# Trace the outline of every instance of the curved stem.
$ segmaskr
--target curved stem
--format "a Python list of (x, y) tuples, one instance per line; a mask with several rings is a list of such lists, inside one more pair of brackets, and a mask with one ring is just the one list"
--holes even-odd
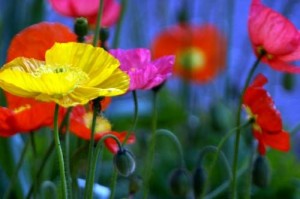
[(203, 150), (202, 151), (199, 156), (198, 163), (199, 165), (203, 159), (204, 155), (208, 152), (214, 151), (215, 153), (213, 160), (208, 172), (208, 176), (207, 180), (204, 185), (204, 190), (202, 196), (201, 194), (201, 198), (203, 197), (207, 189), (209, 182), (210, 177), (213, 169), (216, 163), (218, 156), (219, 158), (220, 153), (224, 155), (221, 155), (227, 167), (229, 177), (232, 178), (233, 176), (233, 175), (230, 171), (229, 163), (228, 162), (225, 156), (221, 150), (226, 140), (227, 140), (237, 131), (247, 126), (253, 122), (253, 120), (250, 120), (244, 124), (234, 128), (227, 133), (222, 139), (219, 143), (217, 147), (209, 147)]
[[(248, 75), (245, 83), (240, 97), (239, 100), (237, 115), (236, 127), (237, 126), (239, 126), (241, 121), (240, 122), (240, 117), (242, 106), (243, 97), (245, 92), (250, 83), (250, 81), (253, 75), (261, 60), (265, 54), (265, 52), (262, 52), (253, 65)], [(238, 129), (236, 133), (234, 149), (234, 153), (232, 170), (233, 176), (231, 186), (231, 190), (232, 198), (235, 199), (236, 195), (236, 177), (237, 163), (239, 147), (240, 134), (241, 134), (240, 130)]]
[(12, 176), (11, 175), (11, 180), (6, 191), (3, 196), (4, 199), (8, 199), (12, 189), (14, 185), (20, 169), (23, 164), (25, 156), (29, 146), (29, 139), (27, 139), (27, 140), (20, 156), (20, 158), (17, 164)]
[(166, 136), (175, 143), (177, 149), (180, 155), (180, 161), (181, 167), (185, 167), (184, 157), (182, 148), (181, 144), (178, 139), (176, 135), (170, 131), (165, 129), (158, 129), (156, 132), (156, 137), (160, 135), (162, 135)]
[(132, 129), (128, 132), (122, 144), (124, 146), (132, 133), (135, 129), (137, 124), (138, 118), (138, 101), (136, 91), (132, 91), (133, 98), (134, 102), (134, 117)]
[(101, 21), (103, 10), (104, 0), (99, 0), (99, 5), (100, 5), (98, 9), (98, 13), (97, 17), (96, 26), (93, 39), (93, 46), (95, 46), (96, 48), (99, 39), (99, 35), (101, 26)]
[(145, 186), (143, 196), (144, 199), (145, 199), (148, 197), (149, 187), (149, 183), (152, 172), (151, 173), (152, 169), (155, 149), (156, 137), (155, 135), (157, 126), (157, 92), (153, 92), (153, 104), (152, 123), (152, 132), (150, 142), (150, 149), (148, 150), (146, 162), (145, 173), (144, 172)]
[(62, 197), (63, 199), (67, 199), (68, 198), (67, 185), (66, 181), (65, 168), (63, 154), (61, 146), (59, 137), (58, 122), (59, 105), (56, 104), (55, 106), (54, 121), (54, 139), (57, 153), (58, 157), (60, 173), (61, 182), (62, 190)]
[[(91, 170), (92, 175), (90, 177), (90, 181), (93, 186), (94, 182), (94, 179), (97, 163), (99, 155), (101, 152), (103, 147), (103, 143), (106, 139), (111, 138), (115, 140), (118, 145), (118, 146), (120, 150), (122, 146), (118, 138), (115, 136), (111, 134), (106, 134), (108, 135), (105, 135), (99, 140), (97, 144), (96, 149), (95, 157), (93, 157), (93, 161), (92, 165)], [(93, 189), (89, 189), (89, 192), (87, 194), (87, 198), (92, 198), (93, 194)], [(114, 195), (114, 188), (111, 188), (111, 195)]]
[(121, 29), (122, 24), (125, 12), (127, 8), (127, 0), (121, 0), (121, 12), (120, 17), (117, 24), (116, 29), (116, 31), (113, 39), (113, 43), (112, 47), (115, 48), (117, 48), (119, 45), (119, 41)]

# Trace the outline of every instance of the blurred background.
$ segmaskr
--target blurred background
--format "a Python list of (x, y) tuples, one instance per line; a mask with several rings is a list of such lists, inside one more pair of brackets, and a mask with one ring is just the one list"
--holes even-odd
[[(234, 127), (235, 113), (239, 94), (248, 72), (256, 59), (251, 47), (247, 30), (247, 23), (250, 0), (180, 0), (128, 0), (119, 38), (119, 48), (128, 49), (141, 47), (150, 48), (155, 37), (163, 30), (178, 23), (178, 17), (180, 12), (185, 9), (189, 23), (202, 25), (207, 23), (215, 25), (225, 37), (227, 41), (226, 56), (226, 68), (212, 81), (205, 84), (189, 83), (190, 97), (184, 102), (182, 94), (182, 80), (176, 76), (171, 77), (159, 94), (159, 107), (158, 128), (167, 128), (177, 135), (182, 144), (188, 171), (193, 172), (199, 152), (206, 145), (217, 145), (226, 132)], [(268, 189), (252, 188), (253, 198), (300, 198), (300, 173), (299, 164), (300, 151), (298, 131), (300, 122), (300, 107), (299, 76), (293, 75), (288, 77), (284, 74), (273, 70), (268, 65), (260, 64), (258, 72), (265, 74), (270, 79), (266, 87), (273, 98), (278, 109), (281, 113), (285, 129), (293, 132), (292, 139), (292, 150), (288, 153), (282, 153), (272, 150), (268, 154), (273, 173), (271, 183)], [(72, 28), (74, 19), (62, 16), (55, 12), (47, 0), (0, 0), (0, 65), (5, 64), (7, 49), (9, 44), (14, 35), (29, 25), (43, 21), (60, 22)], [(178, 155), (173, 145), (167, 139), (161, 138), (157, 144), (154, 166), (153, 170), (155, 174), (151, 181), (151, 198), (172, 198), (167, 182), (171, 171), (178, 166)], [(136, 128), (137, 143), (130, 147), (137, 159), (137, 175), (141, 174), (141, 170), (145, 159), (145, 149), (151, 128), (152, 101), (151, 93), (144, 91), (138, 91), (139, 103), (140, 107), (138, 124)], [(1, 139), (0, 154), (0, 188), (0, 193), (5, 190), (12, 172), (11, 168), (18, 159), (24, 144), (19, 135), (8, 139)], [(131, 128), (133, 111), (132, 95), (128, 94), (113, 100), (112, 104), (105, 113), (112, 123), (115, 130), (123, 131)], [(281, 13), (291, 20), (300, 29), (300, 0), (276, 1), (264, 0), (263, 3)], [(108, 186), (112, 169), (111, 155), (105, 151), (104, 160), (99, 169), (99, 183)], [(28, 160), (25, 168), (21, 170), (18, 185), (15, 189), (24, 194), (28, 191), (31, 180), (31, 174), (26, 173), (26, 167), (34, 167)], [(226, 180), (227, 176), (224, 170), (224, 165), (221, 160), (217, 165), (210, 188), (212, 190)], [(252, 132), (248, 130), (243, 137), (240, 165), (244, 165), (247, 158), (242, 157), (249, 152), (247, 145)], [(118, 182), (117, 198), (126, 197), (129, 180), (121, 177)], [(232, 159), (233, 139), (230, 139), (224, 148), (230, 163)], [(47, 138), (51, 137), (49, 130), (45, 129), (46, 135), (40, 133), (36, 135), (36, 139), (42, 143), (47, 143)], [(109, 28), (110, 36), (108, 44), (110, 48), (117, 27), (113, 26)], [(35, 161), (39, 161), (45, 149), (42, 145), (38, 147), (41, 152)], [(48, 180), (51, 173), (46, 172), (43, 177)], [(285, 81), (292, 82), (290, 86), (285, 86)], [(204, 165), (205, 166), (212, 160), (208, 158)], [(217, 197), (223, 198), (226, 191)], [(3, 94), (0, 104), (4, 104)], [(52, 157), (55, 166), (56, 159)], [(34, 157), (29, 155), (29, 159)]]

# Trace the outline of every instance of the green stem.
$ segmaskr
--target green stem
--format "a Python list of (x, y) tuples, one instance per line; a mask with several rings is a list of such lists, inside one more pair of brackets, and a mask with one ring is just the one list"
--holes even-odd
[[(88, 159), (88, 171), (86, 187), (85, 191), (84, 196), (85, 199), (89, 199), (93, 197), (93, 181), (92, 181), (94, 173), (93, 175), (92, 170), (93, 163), (94, 147), (94, 139), (96, 123), (97, 115), (98, 110), (95, 108), (93, 108), (93, 113), (91, 130), (91, 134), (89, 146)], [(91, 197), (88, 197), (89, 193), (92, 193)]]
[(208, 177), (204, 185), (204, 190), (202, 196), (201, 194), (201, 198), (203, 197), (208, 187), (208, 186), (210, 179), (211, 174), (216, 163), (217, 159), (221, 152), (221, 157), (222, 157), (225, 164), (227, 168), (230, 179), (232, 179), (233, 175), (230, 171), (229, 163), (228, 162), (226, 157), (222, 151), (221, 150), (226, 140), (227, 140), (237, 131), (247, 126), (252, 123), (252, 120), (249, 120), (249, 121), (242, 125), (236, 127), (229, 131), (222, 139), (219, 143), (217, 147), (213, 147), (209, 146), (208, 148), (203, 149), (199, 156), (200, 157), (197, 163), (197, 164), (201, 164), (202, 161), (204, 157), (207, 153), (208, 152), (214, 151), (215, 153), (213, 160), (208, 172)]
[[(211, 199), (215, 198), (220, 194), (226, 190), (229, 186), (231, 182), (231, 180), (228, 180), (222, 184), (212, 191), (205, 196), (204, 199)], [(237, 178), (238, 178), (247, 171), (247, 164), (246, 164), (239, 170), (238, 170), (237, 174)]]
[(58, 122), (59, 110), (59, 106), (57, 103), (55, 107), (54, 120), (54, 137), (55, 145), (58, 157), (60, 173), (61, 182), (62, 190), (62, 197), (63, 199), (67, 199), (68, 197), (66, 178), (64, 161), (63, 154), (60, 141), (59, 134)]
[(3, 196), (4, 199), (8, 199), (12, 190), (13, 187), (15, 183), (20, 169), (23, 164), (25, 156), (29, 146), (29, 138), (26, 142), (24, 147), (20, 156), (20, 158), (17, 164), (12, 176), (11, 175), (11, 180), (6, 191)]
[(119, 45), (119, 41), (121, 29), (122, 24), (125, 12), (127, 8), (127, 0), (121, 0), (121, 12), (120, 17), (117, 24), (116, 29), (116, 30), (113, 40), (113, 48), (117, 48)]
[[(55, 145), (54, 141), (53, 141), (47, 150), (45, 155), (39, 168), (34, 179), (34, 182), (37, 181), (39, 179), (46, 164), (49, 159), (49, 158), (55, 147)], [(26, 197), (26, 199), (30, 199), (34, 189), (34, 183), (33, 183), (30, 187), (29, 191)]]
[(133, 98), (134, 102), (134, 116), (133, 125), (131, 129), (127, 134), (122, 144), (124, 146), (132, 133), (135, 129), (137, 124), (138, 118), (138, 101), (136, 91), (132, 91)]
[(160, 129), (156, 131), (156, 137), (160, 135), (163, 135), (169, 138), (173, 141), (173, 144), (174, 142), (179, 153), (180, 159), (180, 164), (183, 169), (185, 166), (185, 164), (183, 152), (181, 144), (178, 139), (176, 135), (170, 131), (165, 129)]
[(101, 29), (100, 25), (101, 27), (101, 21), (103, 10), (104, 0), (99, 0), (99, 3), (100, 5), (98, 9), (98, 13), (97, 17), (96, 26), (93, 39), (93, 46), (95, 46), (96, 48), (99, 39), (100, 27)]
[[(248, 75), (242, 91), (242, 93), (239, 99), (238, 109), (237, 113), (237, 117), (236, 126), (239, 126), (241, 121), (240, 115), (241, 113), (243, 97), (246, 90), (250, 83), (250, 81), (254, 73), (265, 53), (263, 52), (257, 59), (253, 65)], [(233, 175), (231, 186), (231, 189), (232, 199), (235, 199), (236, 197), (236, 175), (237, 165), (239, 146), (240, 134), (241, 134), (240, 130), (237, 130), (235, 140), (234, 150), (233, 163), (232, 169)]]
[(253, 159), (255, 152), (255, 151), (252, 146), (252, 140), (251, 143), (251, 153), (249, 159), (247, 174), (246, 179), (246, 187), (245, 192), (244, 196), (245, 194), (245, 199), (251, 199), (251, 192), (252, 176), (253, 160)]
[[(99, 156), (102, 150), (103, 143), (106, 139), (110, 138), (114, 139), (117, 143), (119, 148), (119, 150), (122, 146), (118, 138), (115, 136), (111, 134), (108, 134), (104, 136), (98, 141), (96, 149), (95, 157), (93, 157), (93, 161), (92, 165), (91, 172), (92, 173), (90, 181), (94, 184), (94, 178), (97, 164), (99, 166), (97, 163), (98, 159)], [(87, 192), (87, 198), (92, 198), (93, 196), (93, 189), (91, 189), (90, 189), (88, 194)], [(114, 193), (114, 189), (111, 189), (111, 195), (115, 194)]]
[(64, 152), (65, 157), (65, 161), (66, 175), (68, 191), (68, 195), (70, 198), (74, 198), (72, 196), (72, 178), (70, 172), (70, 140), (69, 136), (70, 132), (69, 133), (70, 125), (70, 119), (69, 121), (71, 110), (72, 112), (72, 108), (68, 108), (67, 111), (66, 116), (64, 117), (66, 120), (66, 124), (65, 122), (66, 127), (65, 134), (65, 154)]
[(115, 195), (115, 189), (117, 180), (118, 172), (116, 168), (114, 166), (113, 170), (113, 174), (111, 178), (111, 182), (110, 187), (111, 191), (110, 198), (108, 199), (114, 199)]
[(155, 135), (157, 126), (157, 92), (153, 92), (153, 105), (152, 124), (152, 133), (150, 141), (150, 148), (147, 154), (146, 166), (144, 176), (145, 182), (145, 186), (144, 190), (143, 197), (145, 199), (148, 197), (149, 187), (150, 178), (151, 178), (153, 162), (155, 149), (156, 137)]
[(35, 139), (34, 132), (30, 132), (29, 137), (30, 135), (30, 141), (32, 148), (34, 157), (36, 157), (37, 154), (36, 145)]

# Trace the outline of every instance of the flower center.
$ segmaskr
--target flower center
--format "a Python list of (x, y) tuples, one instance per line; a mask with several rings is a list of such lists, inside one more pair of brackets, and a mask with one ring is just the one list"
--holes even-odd
[(205, 59), (205, 55), (200, 49), (196, 48), (190, 48), (185, 50), (179, 54), (179, 64), (183, 66), (184, 68), (188, 70), (192, 70), (202, 68), (204, 67), (206, 61)]
[(253, 118), (254, 121), (252, 126), (255, 131), (262, 133), (262, 130), (258, 123), (256, 122), (257, 120), (257, 115), (253, 114), (253, 113), (249, 107), (248, 106), (244, 106), (246, 112), (249, 118)]
[[(111, 125), (107, 119), (103, 117), (97, 117), (96, 122), (95, 133), (98, 134), (106, 133), (111, 131)], [(85, 125), (88, 129), (90, 129), (92, 124), (92, 114), (91, 112), (87, 112), (83, 117)]]
[(264, 46), (259, 46), (258, 48), (257, 46), (257, 51), (258, 55), (263, 55), (269, 60), (271, 60), (275, 57), (273, 55), (268, 53), (263, 47)]

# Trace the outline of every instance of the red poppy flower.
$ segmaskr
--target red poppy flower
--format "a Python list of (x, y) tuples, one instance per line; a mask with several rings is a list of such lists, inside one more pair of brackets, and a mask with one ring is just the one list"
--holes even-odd
[(300, 59), (300, 34), (296, 27), (286, 18), (277, 12), (263, 5), (260, 0), (252, 0), (249, 17), (248, 26), (249, 34), (253, 49), (256, 55), (258, 56), (262, 53), (266, 53), (262, 60), (264, 62), (271, 66), (273, 69), (285, 72), (292, 73), (300, 73), (300, 67), (297, 67), (289, 63)]
[[(96, 22), (97, 15), (99, 6), (99, 0), (50, 0), (50, 2), (55, 10), (59, 13), (66, 16), (73, 17), (83, 17), (87, 18), (89, 23), (91, 24), (95, 24)], [(114, 0), (104, 0), (104, 4), (101, 22), (101, 26), (104, 27), (108, 27), (116, 23), (119, 18), (121, 9), (119, 3)]]
[(225, 39), (218, 29), (212, 25), (195, 26), (185, 23), (183, 23), (172, 27), (162, 32), (156, 37), (152, 46), (153, 54), (154, 58), (158, 58), (165, 55), (176, 54), (176, 60), (174, 73), (185, 79), (194, 81), (200, 83), (204, 83), (213, 80), (216, 75), (225, 67), (226, 52)]
[[(86, 111), (86, 109), (82, 106), (78, 106), (73, 109), (71, 114), (70, 117), (70, 131), (79, 137), (84, 139), (89, 140), (91, 136), (91, 131), (90, 129), (92, 121), (92, 112), (90, 111)], [(102, 116), (97, 118), (95, 132), (95, 139), (96, 141), (101, 139), (104, 135), (109, 134), (115, 135), (121, 142), (123, 142), (125, 138), (127, 133), (125, 132), (118, 133), (118, 132), (111, 131), (111, 126), (108, 120)], [(116, 142), (111, 138), (107, 138), (104, 142), (106, 146), (112, 153), (116, 153), (118, 150), (118, 146)], [(127, 144), (130, 144), (135, 142), (135, 136), (133, 135), (127, 140)]]
[[(54, 107), (54, 103), (50, 103), (40, 102), (33, 99), (18, 97), (5, 92), (8, 108), (2, 107), (0, 109), (0, 136), (11, 136), (19, 132), (31, 132), (45, 126), (49, 126), (53, 124)], [(76, 35), (66, 26), (56, 23), (43, 22), (31, 26), (18, 33), (13, 39), (9, 47), (7, 59), (8, 62), (17, 57), (23, 56), (24, 57), (33, 58), (43, 60), (45, 59), (45, 52), (56, 42), (63, 42), (76, 41)]]
[(282, 151), (287, 151), (290, 149), (290, 145), (289, 134), (283, 130), (281, 116), (268, 92), (262, 87), (266, 84), (268, 80), (264, 75), (260, 74), (254, 79), (252, 84), (247, 88), (243, 97), (243, 104), (248, 114), (255, 120), (253, 126), (253, 133), (254, 137), (258, 140), (258, 150), (261, 155), (264, 155), (266, 152), (266, 146)]

